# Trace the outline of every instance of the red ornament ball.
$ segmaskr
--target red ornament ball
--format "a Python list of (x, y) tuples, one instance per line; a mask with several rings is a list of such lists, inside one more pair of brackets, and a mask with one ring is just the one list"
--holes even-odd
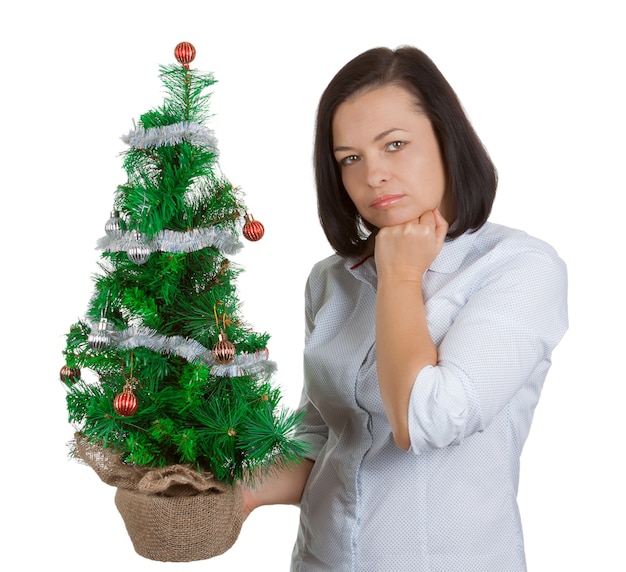
[(243, 234), (246, 239), (252, 241), (258, 241), (263, 237), (264, 233), (264, 228), (263, 224), (253, 218), (252, 215), (246, 214), (245, 219), (246, 221), (243, 228)]
[(174, 54), (177, 61), (182, 64), (189, 70), (189, 63), (193, 61), (196, 55), (196, 49), (191, 43), (187, 42), (181, 42), (175, 47)]
[(81, 374), (81, 370), (78, 368), (71, 368), (64, 364), (60, 371), (60, 378), (62, 382), (67, 383), (75, 383), (80, 378)]
[(226, 333), (220, 333), (218, 336), (218, 342), (213, 348), (212, 353), (216, 362), (222, 365), (225, 365), (233, 361), (236, 353), (236, 348), (227, 338)]
[(113, 402), (114, 410), (120, 415), (126, 417), (134, 415), (138, 409), (138, 399), (131, 389), (125, 388), (122, 392), (115, 397)]

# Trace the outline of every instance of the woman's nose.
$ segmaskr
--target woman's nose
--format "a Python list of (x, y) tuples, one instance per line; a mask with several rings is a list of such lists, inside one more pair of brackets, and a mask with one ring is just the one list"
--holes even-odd
[(367, 184), (371, 187), (379, 187), (390, 179), (391, 175), (387, 162), (382, 158), (371, 158), (366, 161), (366, 170)]

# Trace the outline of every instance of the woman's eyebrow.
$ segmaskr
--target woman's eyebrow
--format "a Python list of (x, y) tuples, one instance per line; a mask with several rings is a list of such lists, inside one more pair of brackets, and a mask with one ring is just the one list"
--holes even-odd
[[(404, 129), (400, 128), (393, 127), (381, 133), (374, 138), (373, 142), (378, 142), (386, 137), (391, 133), (395, 131), (405, 131)], [(338, 146), (333, 149), (334, 152), (344, 152), (354, 150), (354, 147), (344, 146)]]
[(390, 134), (395, 131), (405, 131), (404, 129), (395, 127), (390, 129), (389, 129), (381, 133), (377, 136), (375, 137), (374, 142), (378, 142), (386, 137)]

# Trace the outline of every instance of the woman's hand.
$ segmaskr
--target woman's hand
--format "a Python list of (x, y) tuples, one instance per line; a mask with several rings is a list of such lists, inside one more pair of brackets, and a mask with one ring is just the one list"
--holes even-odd
[(439, 211), (439, 209), (425, 212), (420, 218), (403, 224), (380, 228), (376, 236), (375, 249), (375, 258), (378, 276), (392, 276), (396, 279), (415, 282), (420, 281), (423, 275), (442, 249), (448, 229), (448, 224)]

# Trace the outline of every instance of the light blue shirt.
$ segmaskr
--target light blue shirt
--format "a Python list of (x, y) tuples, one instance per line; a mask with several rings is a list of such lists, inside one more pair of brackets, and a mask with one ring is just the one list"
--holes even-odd
[(299, 437), (310, 442), (315, 463), (303, 495), (299, 530), (292, 561), (292, 572), (519, 572), (526, 571), (522, 530), (517, 504), (520, 456), (554, 349), (567, 329), (567, 277), (564, 263), (549, 245), (520, 231), (489, 223), (446, 244), (423, 278), (423, 288), (428, 324), (440, 358), (436, 367), (426, 366), (416, 377), (409, 402), (410, 451), (403, 451), (395, 445), (382, 403), (377, 380), (375, 352), (375, 309), (377, 278), (373, 256), (363, 261), (332, 256), (315, 265), (307, 282), (306, 307), (305, 377), (301, 408), (306, 412)]

